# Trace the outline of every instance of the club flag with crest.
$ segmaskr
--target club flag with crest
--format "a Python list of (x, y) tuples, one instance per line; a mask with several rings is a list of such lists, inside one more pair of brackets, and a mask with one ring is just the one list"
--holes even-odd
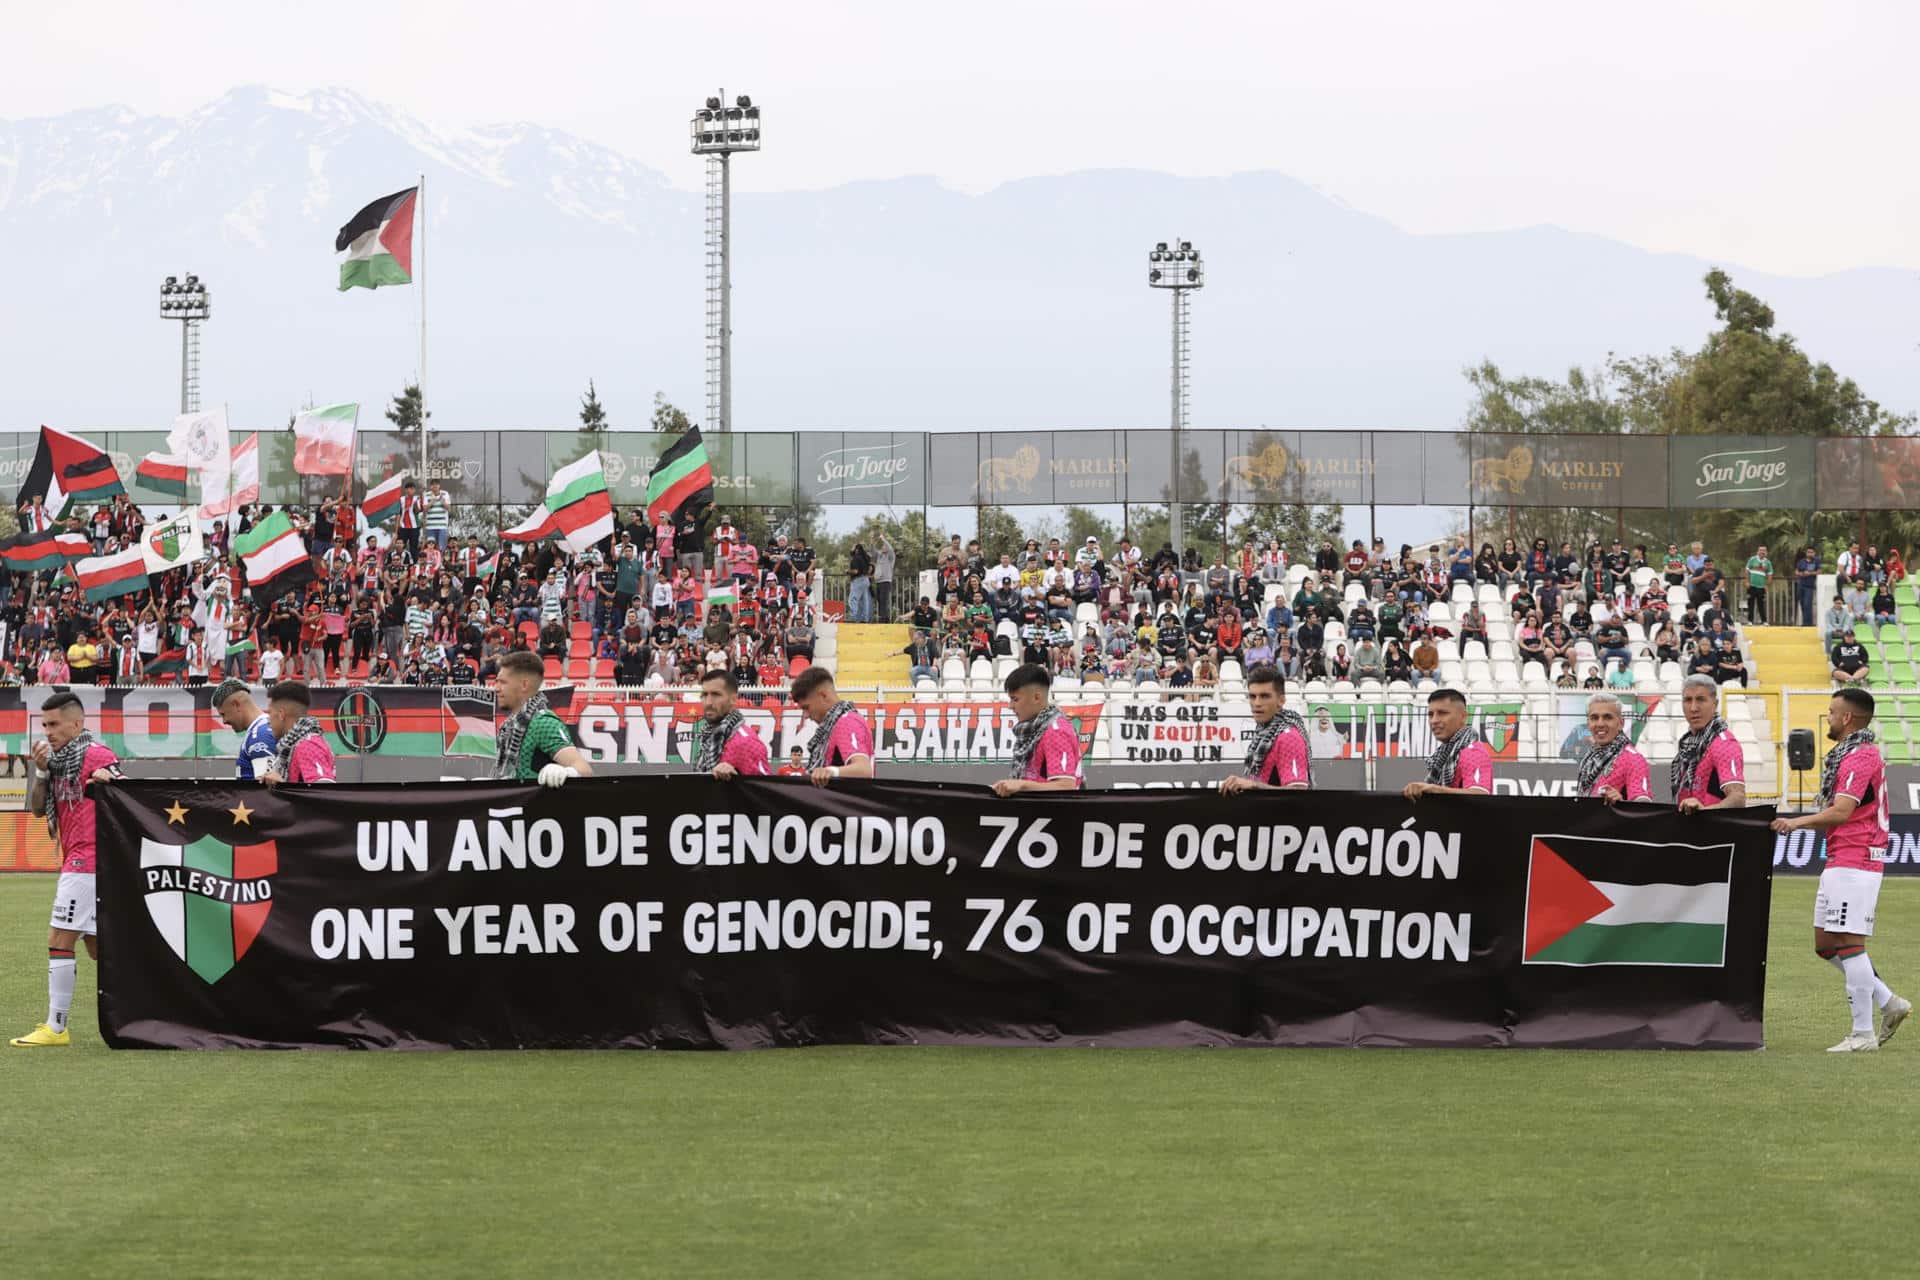
[(384, 524), (397, 518), (400, 512), (404, 485), (410, 473), (404, 470), (383, 481), (368, 491), (361, 503), (360, 510), (369, 526)]
[(206, 499), (205, 477), (213, 473), (203, 471), (203, 506), (200, 513), (202, 519), (221, 518), (259, 501), (260, 481), (258, 458), (258, 432), (251, 433), (232, 453), (229, 468), (224, 474), (225, 491), (210, 501)]
[(136, 481), (149, 491), (177, 501), (184, 501), (188, 486), (188, 466), (183, 456), (158, 452), (145, 454), (136, 469)]
[(55, 520), (64, 517), (75, 502), (97, 503), (126, 491), (109, 455), (81, 437), (41, 426), (37, 450), (15, 499), (16, 510), (35, 497), (42, 498), (45, 511)]
[(142, 836), (139, 854), (147, 914), (170, 949), (186, 967), (207, 984), (217, 983), (248, 953), (273, 908), (270, 879), (277, 871), (277, 847), (272, 840), (235, 846), (209, 834), (185, 843), (169, 843)]
[(1720, 967), (1726, 954), (1733, 845), (1659, 844), (1608, 838), (1537, 835), (1531, 840), (1522, 959), (1523, 965)]
[(340, 265), (338, 290), (343, 291), (354, 287), (375, 288), (412, 282), (412, 245), (418, 188), (408, 188), (369, 203), (357, 213), (337, 232), (335, 250), (349, 255)]
[[(225, 408), (176, 415), (168, 434), (164, 454), (182, 458), (189, 470), (224, 474), (230, 466), (231, 452), (230, 434)], [(223, 496), (225, 483), (223, 478), (219, 487)]]
[(663, 519), (677, 520), (683, 511), (711, 505), (714, 500), (714, 477), (700, 431), (696, 426), (682, 434), (658, 460), (648, 477), (647, 512), (649, 522), (658, 523)]
[(95, 602), (146, 589), (149, 585), (144, 550), (137, 546), (105, 556), (81, 559), (74, 566), (75, 575), (89, 602)]
[(190, 513), (183, 514), (147, 526), (142, 535), (142, 543), (148, 574), (155, 574), (198, 561), (205, 553), (198, 520)]
[(249, 588), (257, 605), (263, 608), (287, 592), (312, 580), (314, 571), (306, 546), (284, 510), (279, 510), (234, 540), (233, 546), (245, 569)]
[(293, 469), (301, 475), (346, 475), (350, 471), (354, 448), (358, 403), (341, 403), (303, 410), (296, 417), (292, 426), (295, 438)]

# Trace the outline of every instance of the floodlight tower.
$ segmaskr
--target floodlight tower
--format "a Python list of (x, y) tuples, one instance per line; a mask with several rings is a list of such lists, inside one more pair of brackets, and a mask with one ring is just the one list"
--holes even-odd
[(707, 428), (723, 432), (731, 430), (730, 221), (730, 155), (737, 152), (757, 152), (760, 148), (760, 110), (747, 95), (737, 96), (732, 106), (724, 106), (724, 91), (707, 99), (691, 120), (691, 148), (694, 154), (707, 156), (706, 231), (707, 305), (706, 310)]
[(183, 280), (174, 276), (166, 277), (161, 287), (160, 318), (182, 322), (181, 414), (196, 412), (199, 406), (200, 325), (210, 317), (210, 292), (195, 274), (186, 274)]
[(1184, 555), (1183, 515), (1178, 496), (1182, 466), (1181, 433), (1187, 424), (1189, 405), (1189, 292), (1205, 285), (1200, 252), (1187, 241), (1177, 241), (1171, 249), (1168, 242), (1158, 242), (1149, 255), (1148, 285), (1172, 291), (1171, 436), (1172, 469), (1170, 473), (1169, 534), (1175, 554)]

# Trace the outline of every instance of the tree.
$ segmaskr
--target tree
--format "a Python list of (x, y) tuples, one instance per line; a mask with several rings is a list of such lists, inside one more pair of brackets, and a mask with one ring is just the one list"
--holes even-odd
[(1069, 505), (1064, 510), (1064, 525), (1063, 544), (1070, 549), (1080, 547), (1090, 535), (1097, 539), (1103, 552), (1111, 552), (1117, 543), (1119, 535), (1113, 523), (1092, 510), (1083, 506)]
[(602, 403), (598, 399), (594, 382), (590, 379), (586, 394), (582, 398), (579, 416), (581, 424), (579, 431), (583, 434), (598, 435), (610, 430)]
[(981, 506), (977, 511), (976, 536), (980, 543), (982, 553), (991, 564), (1001, 552), (1016, 553), (1023, 547), (1026, 537), (1019, 519), (1007, 508), (996, 506)]
[(1257, 552), (1264, 549), (1269, 539), (1276, 540), (1287, 553), (1290, 561), (1311, 563), (1311, 558), (1323, 540), (1331, 540), (1336, 547), (1344, 547), (1344, 511), (1340, 505), (1315, 506), (1308, 504), (1260, 504), (1234, 510), (1245, 510), (1245, 517), (1233, 525), (1234, 549), (1244, 542), (1251, 542)]
[[(421, 390), (417, 382), (405, 386), (402, 393), (394, 398), (385, 415), (397, 430), (404, 432), (416, 431), (421, 427), (422, 404)], [(427, 412), (426, 417), (430, 421), (431, 413)]]
[(654, 406), (650, 421), (651, 430), (659, 434), (678, 436), (691, 429), (693, 424), (684, 412), (667, 400), (663, 392), (656, 391), (653, 402)]

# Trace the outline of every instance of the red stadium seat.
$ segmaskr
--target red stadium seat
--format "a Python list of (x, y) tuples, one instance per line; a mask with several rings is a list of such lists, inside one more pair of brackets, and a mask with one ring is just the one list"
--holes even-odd
[(558, 658), (549, 656), (545, 660), (545, 678), (550, 679), (559, 679), (562, 674), (562, 664)]

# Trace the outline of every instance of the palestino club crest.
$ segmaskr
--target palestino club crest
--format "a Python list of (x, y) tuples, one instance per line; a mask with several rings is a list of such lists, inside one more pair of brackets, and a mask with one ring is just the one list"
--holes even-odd
[(207, 984), (217, 983), (246, 954), (266, 921), (272, 906), (271, 876), (277, 871), (277, 850), (274, 841), (234, 846), (209, 835), (185, 844), (170, 844), (142, 837), (141, 864), (146, 906), (152, 921), (173, 952)]

